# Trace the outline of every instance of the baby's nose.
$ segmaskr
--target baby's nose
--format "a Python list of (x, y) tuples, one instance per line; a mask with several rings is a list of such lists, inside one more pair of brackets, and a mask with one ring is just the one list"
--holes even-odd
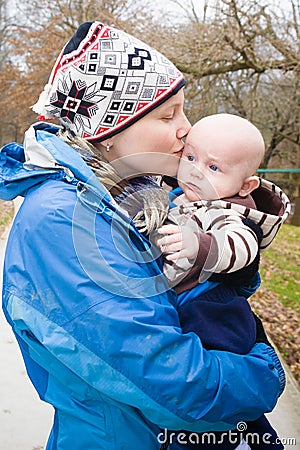
[(191, 174), (196, 178), (202, 179), (203, 178), (203, 174), (199, 167), (195, 166), (194, 166), (192, 171)]

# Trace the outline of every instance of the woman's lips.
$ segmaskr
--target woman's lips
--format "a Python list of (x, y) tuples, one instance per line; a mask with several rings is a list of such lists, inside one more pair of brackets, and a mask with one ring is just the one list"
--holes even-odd
[(174, 151), (174, 155), (179, 156), (181, 157), (183, 152), (183, 149), (181, 149), (179, 150), (175, 152)]

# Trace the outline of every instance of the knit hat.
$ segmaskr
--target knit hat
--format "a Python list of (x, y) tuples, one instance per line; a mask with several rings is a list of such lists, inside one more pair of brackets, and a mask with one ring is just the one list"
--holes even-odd
[(41, 120), (45, 119), (58, 118), (62, 125), (79, 136), (93, 142), (101, 141), (118, 133), (132, 124), (176, 93), (185, 83), (183, 76), (173, 64), (159, 52), (129, 34), (98, 22), (86, 22), (81, 25), (71, 39), (63, 49), (53, 68), (49, 81), (36, 104), (31, 108), (40, 115)]

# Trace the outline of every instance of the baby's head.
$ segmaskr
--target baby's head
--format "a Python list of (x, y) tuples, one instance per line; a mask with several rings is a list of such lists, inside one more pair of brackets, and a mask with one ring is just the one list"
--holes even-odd
[(179, 184), (189, 201), (206, 200), (211, 200), (230, 197), (234, 195), (246, 196), (259, 186), (259, 178), (254, 175), (260, 164), (265, 151), (265, 147), (263, 137), (257, 128), (247, 120), (238, 116), (230, 114), (215, 114), (203, 118), (194, 125), (188, 135), (186, 141), (177, 176)]

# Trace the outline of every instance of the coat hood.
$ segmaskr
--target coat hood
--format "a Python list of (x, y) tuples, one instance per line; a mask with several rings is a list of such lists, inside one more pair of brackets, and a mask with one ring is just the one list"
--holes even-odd
[(247, 208), (241, 205), (233, 204), (233, 208), (256, 223), (261, 227), (263, 234), (262, 241), (260, 247), (261, 251), (265, 250), (271, 243), (276, 235), (279, 229), (291, 213), (291, 205), (288, 197), (280, 188), (273, 183), (264, 179), (260, 179), (260, 186), (250, 194), (254, 200), (257, 209), (251, 208)]
[(112, 201), (111, 196), (74, 148), (63, 142), (57, 135), (59, 127), (42, 122), (40, 122), (31, 126), (25, 133), (24, 145), (19, 144), (14, 142), (6, 145), (0, 150), (0, 198), (4, 200), (11, 200), (19, 196), (25, 196), (28, 189), (49, 178), (62, 179), (68, 179), (68, 181), (76, 183), (79, 181), (86, 183), (93, 188), (103, 197), (108, 201)]

